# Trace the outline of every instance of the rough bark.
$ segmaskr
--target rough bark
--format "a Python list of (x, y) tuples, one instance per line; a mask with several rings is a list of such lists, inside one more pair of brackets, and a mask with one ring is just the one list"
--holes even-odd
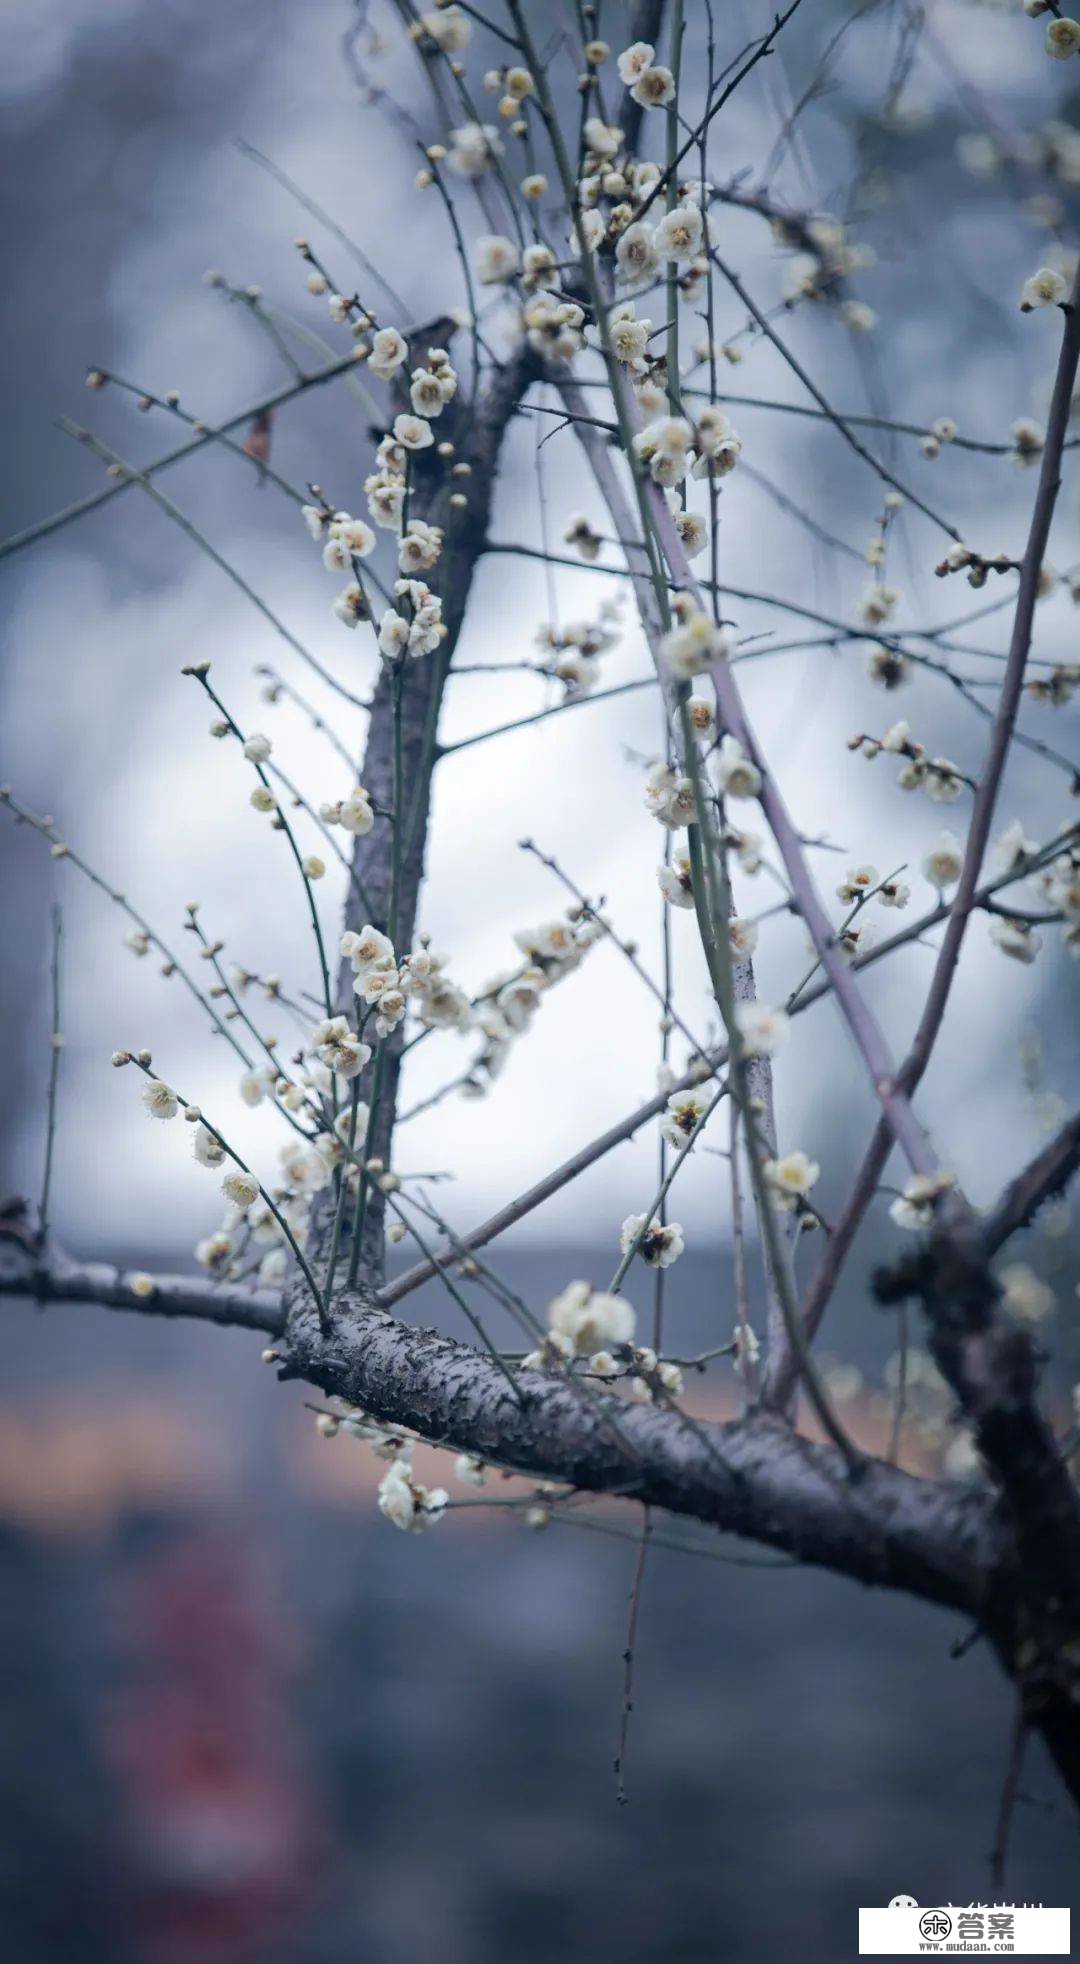
[[(453, 477), (433, 449), (412, 455), (409, 514), (444, 528), (444, 550), (429, 583), (442, 599), (447, 634), (435, 656), (405, 660), (400, 673), (400, 739), (405, 830), (395, 932), (398, 954), (408, 953), (413, 943), (424, 866), (439, 712), (462, 626), (474, 571), (486, 537), (500, 449), (509, 422), (537, 372), (536, 357), (526, 346), (496, 372), (472, 411), (463, 390), (439, 420), (438, 439), (455, 442), (455, 462), (469, 465), (468, 476)], [(389, 822), (380, 819), (370, 833), (357, 839), (342, 927), (358, 931), (365, 923), (365, 904), (375, 927), (387, 928), (391, 906), (392, 862)], [(395, 794), (394, 670), (384, 662), (374, 692), (360, 780), (378, 806), (393, 811)], [(380, 1094), (372, 1128), (371, 1152), (390, 1164), (404, 1034), (401, 1027), (380, 1048), (383, 1056)], [(375, 1285), (382, 1280), (384, 1265), (384, 1201), (373, 1186), (366, 1207), (361, 1254), (362, 1274)], [(313, 1211), (312, 1236), (315, 1258), (321, 1257), (332, 1210), (325, 1196)], [(351, 965), (342, 961), (337, 982), (338, 1008), (343, 1014), (355, 1011)], [(422, 359), (436, 331), (431, 328), (413, 338), (417, 359)], [(362, 1082), (362, 1096), (370, 1098), (375, 1064), (370, 1065)], [(450, 497), (463, 490), (469, 501), (464, 511), (451, 507)]]
[(956, 1485), (920, 1480), (875, 1461), (852, 1480), (838, 1452), (795, 1435), (780, 1419), (756, 1417), (721, 1425), (688, 1420), (674, 1410), (633, 1405), (604, 1394), (586, 1399), (580, 1388), (544, 1372), (521, 1372), (521, 1403), (493, 1361), (437, 1332), (404, 1326), (361, 1295), (343, 1299), (325, 1336), (308, 1304), (296, 1301), (283, 1345), (283, 1376), (299, 1376), (331, 1395), (341, 1396), (390, 1426), (404, 1425), (424, 1438), (540, 1478), (568, 1483), (584, 1492), (620, 1494), (748, 1537), (869, 1584), (907, 1590), (981, 1620), (1012, 1567), (1012, 1549), (991, 1497)]

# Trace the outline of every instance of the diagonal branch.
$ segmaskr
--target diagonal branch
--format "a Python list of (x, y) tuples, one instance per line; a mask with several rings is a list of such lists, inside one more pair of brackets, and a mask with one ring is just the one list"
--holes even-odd
[[(447, 1244), (437, 1250), (439, 1261), (452, 1261), (462, 1250), (480, 1248), (520, 1220), (641, 1128), (664, 1109), (669, 1093), (665, 1091), (650, 1098), (592, 1140), (531, 1187), (453, 1245)], [(855, 970), (870, 966), (916, 941), (948, 917), (948, 904), (942, 903), (859, 956), (851, 964)], [(395, 1278), (380, 1294), (380, 1303), (390, 1307), (437, 1272), (434, 1263), (422, 1262)], [(795, 1017), (830, 994), (830, 983), (822, 977), (803, 992), (789, 1013)], [(981, 904), (1018, 876), (1012, 873), (998, 876), (980, 888), (977, 897)], [(702, 1080), (699, 1066), (672, 1083), (670, 1091), (684, 1091)], [(725, 1046), (706, 1059), (708, 1069), (718, 1071), (728, 1059)], [(1061, 849), (1060, 840), (1028, 864), (1027, 871)]]
[(1075, 1114), (1067, 1120), (1042, 1151), (1013, 1178), (983, 1223), (982, 1232), (983, 1243), (989, 1253), (994, 1253), (1018, 1230), (1028, 1225), (1036, 1213), (1047, 1201), (1063, 1191), (1080, 1166), (1080, 1114)]
[[(1063, 449), (1080, 355), (1080, 269), (1068, 304), (1035, 502), (1023, 559), (1010, 646), (987, 756), (976, 793), (960, 880), (947, 914), (946, 930), (912, 1048), (897, 1074), (897, 1084), (904, 1096), (911, 1097), (925, 1072), (943, 1022), (968, 921), (979, 901), (978, 880), (1018, 713), (1032, 635), (1035, 602), (1060, 482)], [(894, 1137), (885, 1114), (875, 1129), (848, 1198), (803, 1305), (804, 1322), (811, 1338), (819, 1325), (841, 1267), (880, 1180)], [(778, 1398), (785, 1389), (781, 1373), (771, 1388)]]
[(356, 353), (354, 348), (346, 355), (319, 370), (281, 387), (219, 423), (215, 428), (195, 437), (141, 468), (138, 473), (115, 478), (82, 499), (0, 542), (0, 559), (47, 536), (126, 492), (145, 478), (151, 478), (254, 419), (263, 416), (312, 389), (337, 378), (356, 367)]

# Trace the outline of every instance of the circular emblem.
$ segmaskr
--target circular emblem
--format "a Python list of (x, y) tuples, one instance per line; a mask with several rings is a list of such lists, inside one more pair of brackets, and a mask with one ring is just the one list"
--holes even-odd
[(942, 1941), (950, 1935), (952, 1927), (952, 1920), (942, 1909), (927, 1910), (919, 1919), (919, 1930), (924, 1939)]

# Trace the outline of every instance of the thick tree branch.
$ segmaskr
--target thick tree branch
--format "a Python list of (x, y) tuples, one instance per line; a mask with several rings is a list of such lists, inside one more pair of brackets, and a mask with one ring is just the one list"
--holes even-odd
[(1010, 1562), (1010, 1548), (986, 1496), (951, 1485), (917, 1480), (875, 1461), (852, 1481), (838, 1452), (798, 1437), (779, 1421), (758, 1418), (722, 1425), (688, 1423), (674, 1410), (636, 1406), (603, 1394), (587, 1403), (567, 1382), (536, 1371), (520, 1374), (526, 1403), (518, 1404), (492, 1360), (439, 1334), (408, 1328), (361, 1299), (346, 1300), (327, 1338), (301, 1304), (293, 1311), (285, 1344), (285, 1370), (351, 1402), (386, 1424), (405, 1426), (422, 1437), (535, 1476), (557, 1478), (585, 1491), (617, 1493), (704, 1521), (869, 1583), (903, 1589), (981, 1618)]
[[(442, 598), (446, 635), (437, 654), (417, 660), (406, 659), (400, 672), (383, 662), (373, 696), (360, 780), (377, 806), (393, 812), (395, 801), (395, 748), (401, 765), (401, 808), (391, 821), (401, 828), (400, 885), (395, 902), (395, 937), (399, 956), (411, 949), (424, 866), (433, 768), (436, 761), (439, 710), (463, 623), (475, 568), (483, 550), (502, 443), (517, 404), (537, 372), (536, 356), (525, 344), (505, 367), (496, 370), (472, 415), (460, 399), (440, 418), (440, 439), (456, 443), (455, 462), (468, 466), (468, 476), (453, 478), (435, 451), (417, 453), (412, 462), (410, 513), (444, 529), (445, 543), (432, 582)], [(371, 832), (356, 839), (352, 865), (353, 877), (342, 924), (347, 931), (364, 927), (363, 906), (370, 906), (373, 924), (385, 930), (390, 920), (393, 879), (392, 838), (389, 823), (380, 820)], [(404, 1037), (401, 1027), (380, 1046), (381, 1066), (369, 1152), (390, 1164)], [(365, 1211), (360, 1259), (365, 1275), (376, 1284), (382, 1279), (385, 1247), (383, 1196), (372, 1183)], [(317, 1251), (328, 1233), (331, 1210), (324, 1195), (314, 1204), (312, 1228)], [(343, 1013), (354, 1010), (351, 965), (343, 960), (338, 977), (338, 1008)], [(469, 502), (463, 512), (449, 501), (465, 485)], [(364, 1096), (373, 1097), (374, 1062), (365, 1074)], [(416, 358), (424, 359), (431, 333), (416, 339)]]

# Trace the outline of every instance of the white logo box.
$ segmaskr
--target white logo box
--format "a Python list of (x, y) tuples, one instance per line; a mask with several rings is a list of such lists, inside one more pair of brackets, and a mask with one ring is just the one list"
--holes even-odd
[(1036, 1906), (985, 1905), (929, 1907), (908, 1902), (885, 1908), (859, 1908), (859, 1956), (951, 1957), (967, 1955), (1006, 1956), (1070, 1956), (1070, 1909)]

